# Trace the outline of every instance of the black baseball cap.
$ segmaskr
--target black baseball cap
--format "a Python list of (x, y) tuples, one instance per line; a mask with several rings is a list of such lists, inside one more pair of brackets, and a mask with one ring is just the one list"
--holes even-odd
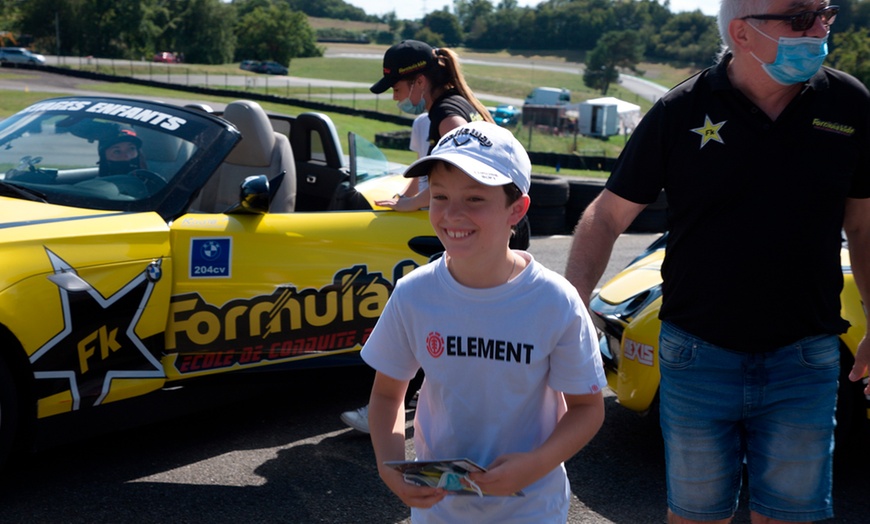
[(435, 63), (434, 49), (426, 43), (415, 40), (405, 40), (387, 49), (383, 61), (383, 78), (373, 85), (370, 89), (373, 93), (378, 94), (382, 93), (394, 86), (397, 81), (404, 77), (419, 74), (429, 69)]

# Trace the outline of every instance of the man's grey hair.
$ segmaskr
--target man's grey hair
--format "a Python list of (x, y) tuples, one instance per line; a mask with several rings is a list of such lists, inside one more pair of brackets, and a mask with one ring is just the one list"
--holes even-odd
[(720, 0), (720, 7), (718, 17), (718, 25), (722, 46), (718, 58), (721, 59), (727, 52), (733, 48), (734, 44), (729, 34), (728, 29), (729, 25), (732, 20), (751, 15), (768, 13), (767, 12), (772, 0)]

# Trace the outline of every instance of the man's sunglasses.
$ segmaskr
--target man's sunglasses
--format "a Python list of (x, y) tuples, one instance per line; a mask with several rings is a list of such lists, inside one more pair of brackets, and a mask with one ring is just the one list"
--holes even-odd
[(765, 20), (786, 21), (790, 22), (792, 30), (796, 32), (803, 32), (809, 30), (813, 25), (817, 17), (821, 18), (826, 27), (832, 25), (839, 11), (839, 7), (832, 5), (816, 11), (806, 11), (793, 15), (779, 15), (769, 14), (749, 15), (741, 18), (741, 20), (750, 19)]

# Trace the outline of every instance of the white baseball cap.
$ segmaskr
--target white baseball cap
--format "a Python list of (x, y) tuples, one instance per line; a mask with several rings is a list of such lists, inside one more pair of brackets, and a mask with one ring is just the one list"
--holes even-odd
[(442, 160), (461, 170), (476, 181), (489, 186), (498, 186), (514, 183), (524, 195), (528, 193), (530, 187), (531, 163), (528, 155), (523, 147), (510, 131), (495, 124), (484, 121), (475, 121), (452, 130), (443, 136), (429, 155), (419, 159), (409, 166), (403, 175), (409, 178), (429, 175), (433, 161)]

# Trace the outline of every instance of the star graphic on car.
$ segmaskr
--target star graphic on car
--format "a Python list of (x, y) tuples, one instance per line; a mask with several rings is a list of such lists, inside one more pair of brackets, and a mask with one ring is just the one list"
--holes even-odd
[(701, 127), (691, 129), (691, 131), (700, 135), (701, 135), (701, 141), (700, 150), (711, 140), (723, 144), (726, 144), (720, 135), (720, 131), (727, 121), (724, 121), (714, 124), (708, 115), (705, 115), (705, 121), (703, 126)]
[(155, 261), (109, 297), (103, 297), (93, 286), (78, 275), (74, 268), (50, 250), (45, 249), (55, 272), (47, 277), (59, 287), (64, 327), (30, 357), (40, 398), (69, 391), (72, 397), (72, 410), (100, 405), (109, 393), (113, 380), (117, 378), (165, 378), (161, 363), (136, 334), (135, 329), (151, 295), (154, 285), (160, 274), (160, 261)]

